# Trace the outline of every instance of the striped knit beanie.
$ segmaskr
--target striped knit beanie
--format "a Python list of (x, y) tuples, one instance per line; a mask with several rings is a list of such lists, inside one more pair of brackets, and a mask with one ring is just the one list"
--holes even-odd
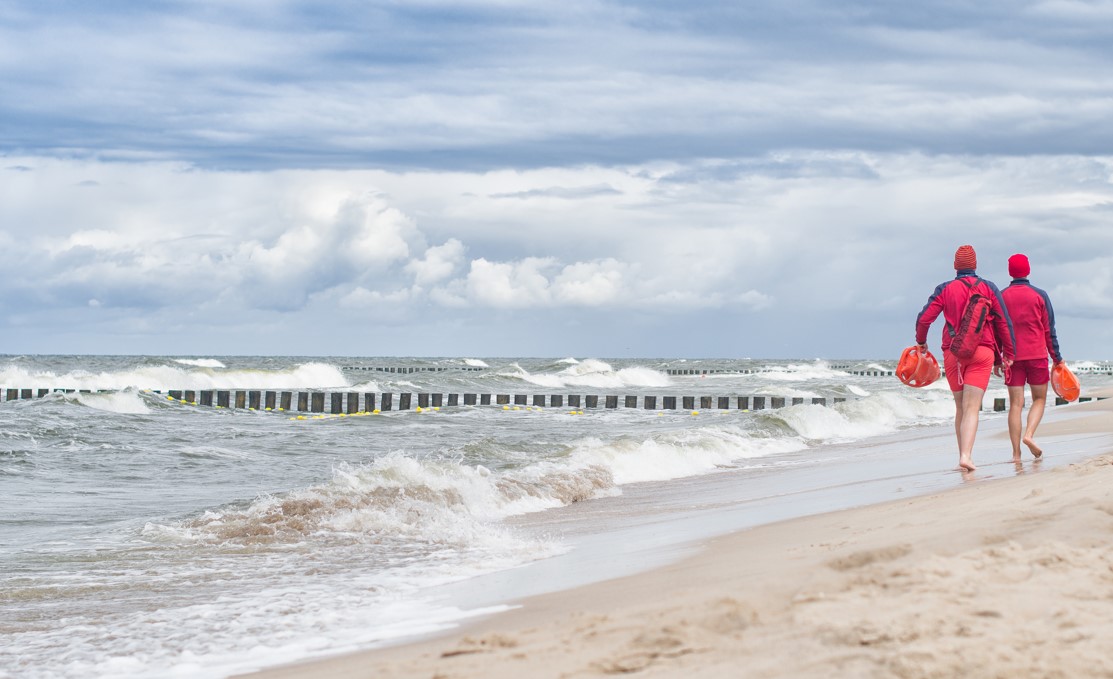
[(977, 265), (976, 254), (972, 246), (968, 245), (963, 245), (956, 250), (954, 261), (954, 268), (957, 270), (971, 270), (976, 269)]

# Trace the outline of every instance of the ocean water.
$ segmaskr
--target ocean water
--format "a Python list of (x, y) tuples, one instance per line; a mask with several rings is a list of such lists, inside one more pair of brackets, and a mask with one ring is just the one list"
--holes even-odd
[[(499, 597), (445, 597), (445, 591), (467, 591), (470, 583), (571, 561), (615, 527), (605, 510), (624, 502), (638, 511), (680, 515), (692, 508), (676, 498), (715, 497), (720, 515), (763, 507), (750, 522), (855, 504), (853, 486), (896, 475), (908, 463), (882, 446), (867, 465), (854, 452), (896, 436), (915, 441), (917, 431), (938, 431), (954, 417), (951, 396), (944, 383), (914, 391), (893, 378), (854, 373), (893, 370), (894, 361), (634, 360), (590, 359), (0, 356), (0, 388), (103, 389), (106, 393), (52, 393), (44, 398), (0, 404), (0, 677), (214, 677), (431, 632), (501, 608)], [(371, 416), (297, 420), (295, 414), (200, 407), (172, 401), (154, 391), (222, 388), (377, 392), (607, 395), (841, 397), (847, 401), (830, 407), (803, 405), (765, 411), (666, 411), (479, 406), (386, 412)], [(1085, 388), (1113, 384), (1108, 375), (1085, 375), (1095, 364), (1079, 363)], [(684, 536), (645, 531), (642, 546), (681, 542)], [(566, 516), (597, 510), (594, 519), (570, 528)], [(987, 404), (1006, 393), (997, 380), (987, 394)], [(676, 370), (721, 371), (705, 375), (675, 375)], [(386, 374), (369, 368), (407, 369)]]

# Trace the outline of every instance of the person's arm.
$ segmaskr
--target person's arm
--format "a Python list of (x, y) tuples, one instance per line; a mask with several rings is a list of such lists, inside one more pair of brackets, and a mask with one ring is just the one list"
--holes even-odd
[(990, 288), (993, 293), (990, 297), (993, 313), (994, 332), (997, 344), (1000, 349), (1002, 362), (1009, 366), (1015, 359), (1015, 335), (1011, 319), (1001, 293), (993, 283), (985, 281), (986, 285)]
[(931, 325), (943, 310), (942, 292), (948, 283), (943, 283), (938, 286), (929, 297), (927, 302), (917, 317), (916, 323), (915, 336), (916, 344), (922, 348), (926, 349), (928, 331)]
[(1055, 320), (1053, 308), (1050, 300), (1046, 292), (1039, 290), (1044, 303), (1042, 311), (1045, 334), (1045, 341), (1048, 352), (1056, 364), (1060, 363), (1063, 359), (1059, 347), (1055, 326)]

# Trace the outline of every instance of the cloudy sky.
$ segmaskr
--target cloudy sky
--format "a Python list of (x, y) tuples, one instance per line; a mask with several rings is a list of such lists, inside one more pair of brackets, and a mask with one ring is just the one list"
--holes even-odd
[(1067, 359), (1113, 360), (1113, 0), (929, 0), (918, 3), (867, 0), (752, 2), (573, 0), (551, 3), (515, 0), (166, 0), (148, 1), (5, 0), (0, 12), (0, 353), (52, 353), (659, 357), (894, 358), (913, 340), (914, 318), (936, 285), (953, 276), (953, 250), (967, 242), (978, 251), (979, 273), (1004, 287), (1008, 255), (1024, 251), (1033, 263), (1032, 281), (1051, 294)]

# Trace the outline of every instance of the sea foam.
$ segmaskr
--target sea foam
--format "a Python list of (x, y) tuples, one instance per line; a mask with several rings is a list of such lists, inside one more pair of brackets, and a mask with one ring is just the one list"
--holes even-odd
[(94, 409), (109, 412), (123, 414), (144, 414), (152, 412), (137, 391), (129, 389), (123, 391), (107, 393), (76, 393), (66, 394), (64, 398)]
[(226, 368), (227, 366), (219, 360), (213, 359), (174, 359), (174, 362), (185, 365), (206, 368)]
[(291, 389), (345, 387), (349, 384), (340, 370), (334, 366), (317, 362), (309, 362), (278, 370), (225, 368), (173, 365), (141, 365), (126, 370), (94, 372), (75, 370), (60, 374), (49, 371), (28, 370), (21, 366), (9, 365), (0, 370), (0, 384), (55, 389), (120, 390), (130, 388), (154, 390), (185, 389)]
[(527, 383), (550, 388), (584, 387), (598, 389), (620, 389), (634, 387), (665, 387), (671, 384), (669, 377), (661, 372), (647, 367), (633, 366), (616, 370), (606, 362), (595, 359), (588, 359), (583, 361), (573, 363), (556, 373), (531, 373), (517, 364), (512, 365), (512, 371), (501, 373), (506, 376), (516, 377)]

